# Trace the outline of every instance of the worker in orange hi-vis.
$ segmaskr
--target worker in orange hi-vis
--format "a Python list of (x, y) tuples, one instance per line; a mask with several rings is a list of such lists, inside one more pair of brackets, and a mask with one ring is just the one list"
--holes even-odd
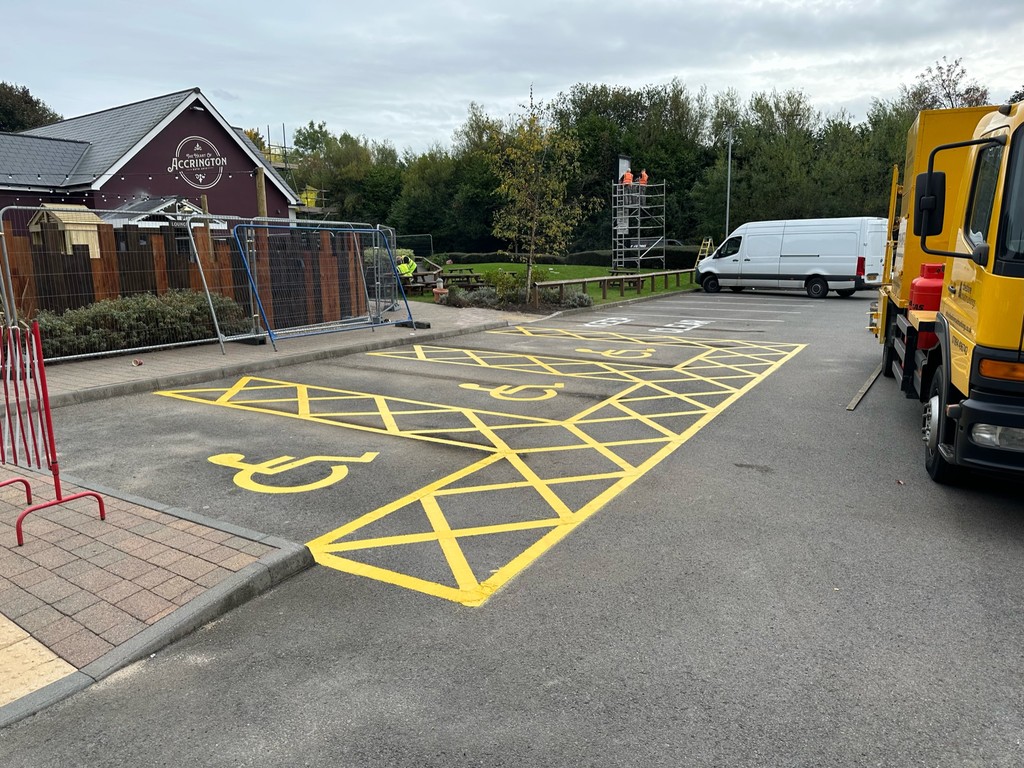
[(621, 181), (624, 186), (623, 202), (628, 205), (633, 203), (633, 195), (631, 194), (633, 185), (633, 176), (631, 169), (627, 168), (623, 174)]
[(645, 190), (648, 179), (648, 175), (645, 168), (642, 170), (637, 180), (637, 184), (639, 188), (638, 201), (641, 206), (646, 206), (646, 195)]

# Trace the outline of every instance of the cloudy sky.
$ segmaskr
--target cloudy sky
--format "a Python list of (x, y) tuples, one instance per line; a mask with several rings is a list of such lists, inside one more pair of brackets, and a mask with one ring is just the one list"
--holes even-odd
[(873, 98), (889, 99), (940, 58), (962, 58), (970, 78), (989, 88), (993, 101), (1002, 101), (1024, 84), (1024, 17), (1019, 0), (882, 0), (451, 0), (427, 0), (266, 2), (262, 0), (181, 0), (160, 4), (137, 0), (19, 0), (16, 12), (5, 14), (0, 79), (28, 87), (33, 95), (67, 118), (198, 86), (232, 125), (258, 129), (275, 144), (309, 121), (324, 121), (333, 133), (347, 132), (420, 153), (436, 142), (446, 147), (474, 101), (495, 118), (518, 112), (533, 86), (535, 97), (546, 102), (580, 82), (630, 87), (664, 84), (676, 77), (693, 92), (705, 86), (710, 95), (734, 88), (744, 101), (755, 91), (799, 89), (824, 113), (846, 108), (855, 121), (862, 121)]

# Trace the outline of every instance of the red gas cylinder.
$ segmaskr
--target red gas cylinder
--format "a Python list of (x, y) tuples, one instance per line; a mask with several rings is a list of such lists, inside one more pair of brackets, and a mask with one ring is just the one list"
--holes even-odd
[[(909, 301), (909, 309), (914, 310), (936, 311), (940, 308), (943, 286), (944, 264), (922, 264), (920, 275), (912, 280)], [(938, 344), (938, 338), (934, 333), (922, 332), (918, 336), (917, 349), (928, 349)]]

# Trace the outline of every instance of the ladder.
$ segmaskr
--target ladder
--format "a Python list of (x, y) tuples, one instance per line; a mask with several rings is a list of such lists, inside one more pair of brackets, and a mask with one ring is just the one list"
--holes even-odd
[(704, 237), (699, 250), (697, 258), (699, 260), (704, 258), (710, 254), (714, 248), (712, 237)]

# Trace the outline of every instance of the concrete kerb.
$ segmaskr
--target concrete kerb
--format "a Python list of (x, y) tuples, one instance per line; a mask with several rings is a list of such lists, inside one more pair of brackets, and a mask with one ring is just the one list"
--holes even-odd
[(67, 483), (198, 524), (276, 548), (255, 562), (233, 574), (146, 629), (74, 673), (0, 708), (0, 729), (19, 720), (37, 713), (127, 666), (152, 654), (313, 565), (315, 561), (309, 549), (303, 545), (227, 523), (195, 513), (118, 492), (68, 476), (63, 477)]
[[(73, 392), (50, 394), (50, 406), (54, 408), (193, 384), (236, 376), (260, 370), (266, 370), (404, 345), (410, 342), (410, 337), (364, 342), (348, 346), (295, 353), (279, 352), (270, 354), (264, 359), (233, 363), (222, 366), (149, 379), (139, 380), (80, 390)], [(417, 331), (414, 339), (419, 342), (429, 342), (509, 326), (509, 321), (495, 321), (457, 329), (425, 333)]]

